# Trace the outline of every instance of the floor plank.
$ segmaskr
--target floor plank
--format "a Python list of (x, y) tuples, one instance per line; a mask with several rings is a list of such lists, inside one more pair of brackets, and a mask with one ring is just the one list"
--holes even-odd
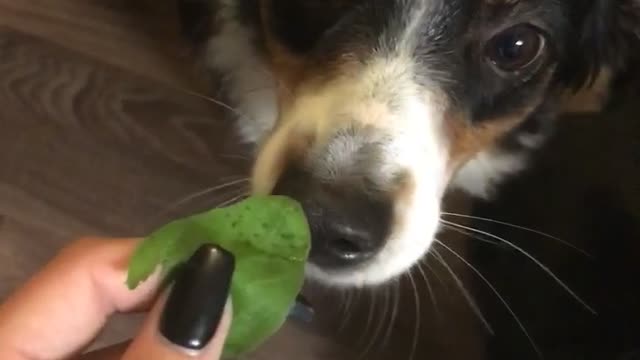
[[(0, 272), (0, 297), (20, 283), (68, 240), (78, 236), (96, 234), (119, 236), (141, 235), (179, 213), (186, 213), (212, 204), (216, 196), (208, 197), (207, 201), (190, 203), (171, 211), (164, 211), (178, 199), (230, 177), (243, 175), (244, 171), (239, 161), (223, 156), (241, 151), (231, 136), (217, 136), (231, 132), (229, 123), (215, 120), (219, 115), (208, 102), (170, 89), (148, 80), (125, 74), (119, 70), (21, 33), (5, 30), (0, 32), (0, 129), (0, 210), (3, 220), (0, 230), (1, 265), (12, 270)], [(208, 141), (215, 136), (216, 142)]]
[(101, 61), (173, 86), (190, 87), (194, 82), (184, 65), (187, 60), (181, 44), (178, 40), (177, 24), (174, 16), (165, 16), (172, 11), (171, 2), (161, 2), (146, 0), (127, 1), (123, 0), (93, 0), (89, 1), (75, 0), (56, 0), (55, 4), (46, 0), (0, 0), (0, 25), (40, 37), (48, 41), (95, 58)]

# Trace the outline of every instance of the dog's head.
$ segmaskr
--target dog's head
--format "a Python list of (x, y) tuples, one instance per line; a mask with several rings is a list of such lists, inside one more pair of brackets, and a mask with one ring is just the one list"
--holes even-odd
[(407, 270), (427, 252), (438, 231), (442, 198), (450, 184), (470, 162), (484, 160), (508, 135), (542, 109), (551, 110), (565, 90), (582, 86), (602, 69), (620, 67), (634, 30), (630, 15), (638, 13), (637, 4), (627, 0), (258, 0), (261, 34), (271, 69), (278, 82), (279, 117), (274, 129), (264, 137), (254, 168), (253, 185), (255, 193), (274, 193), (293, 196), (304, 205), (314, 234), (309, 274), (331, 284), (352, 286), (381, 283)]

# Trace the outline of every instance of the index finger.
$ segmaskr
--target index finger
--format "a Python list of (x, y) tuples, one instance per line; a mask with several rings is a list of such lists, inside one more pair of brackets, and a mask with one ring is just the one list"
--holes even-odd
[(0, 307), (0, 359), (60, 359), (80, 351), (92, 341), (106, 323), (110, 315), (119, 312), (128, 312), (141, 309), (153, 300), (161, 278), (156, 274), (132, 292), (125, 284), (128, 261), (138, 241), (134, 239), (116, 240), (84, 239), (75, 243), (64, 250), (4, 303)]

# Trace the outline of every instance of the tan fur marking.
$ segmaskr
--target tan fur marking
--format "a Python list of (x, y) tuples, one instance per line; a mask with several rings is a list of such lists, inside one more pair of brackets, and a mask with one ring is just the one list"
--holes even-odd
[(563, 111), (567, 113), (596, 113), (601, 111), (605, 105), (609, 95), (609, 89), (612, 79), (611, 69), (605, 68), (600, 72), (595, 81), (591, 86), (580, 89), (577, 93), (567, 93), (565, 96), (566, 99)]
[(415, 179), (409, 173), (405, 173), (400, 176), (396, 189), (393, 194), (393, 198), (396, 210), (393, 222), (392, 232), (397, 229), (401, 229), (405, 226), (404, 222), (407, 217), (405, 214), (409, 203), (414, 195), (416, 187)]
[(468, 160), (478, 153), (493, 146), (500, 136), (504, 134), (522, 120), (528, 111), (518, 113), (495, 119), (486, 120), (483, 124), (475, 126), (469, 123), (462, 115), (458, 114), (447, 116), (445, 121), (450, 145), (449, 155), (450, 153), (449, 169), (453, 171), (464, 164)]
[(311, 146), (314, 140), (311, 136), (296, 131), (293, 127), (286, 124), (275, 132), (264, 145), (260, 151), (259, 156), (254, 165), (252, 180), (252, 190), (254, 194), (261, 194), (265, 195), (271, 193), (276, 184), (277, 179), (279, 178), (287, 165), (293, 162), (301, 162), (304, 155)]
[[(266, 45), (270, 55), (269, 58), (273, 71), (281, 83), (285, 87), (290, 91), (297, 88), (301, 83), (307, 84), (316, 82), (321, 83), (329, 79), (333, 79), (339, 74), (352, 73), (360, 67), (361, 63), (358, 59), (360, 54), (365, 53), (371, 50), (358, 44), (351, 45), (350, 52), (342, 55), (333, 61), (327, 61), (320, 63), (312, 63), (310, 58), (300, 55), (294, 54), (287, 49), (276, 39), (268, 26), (270, 13), (268, 7), (271, 0), (260, 0), (262, 25), (265, 36)], [(350, 3), (349, 0), (325, 0), (323, 1), (318, 1), (318, 5), (323, 7), (330, 6), (341, 8), (346, 6)], [(309, 4), (309, 6), (317, 6), (315, 5)]]
[(281, 85), (291, 89), (295, 87), (300, 81), (304, 69), (305, 59), (295, 55), (288, 51), (281, 43), (276, 40), (267, 25), (270, 21), (270, 12), (268, 8), (270, 0), (260, 0), (261, 12), (261, 16), (263, 31), (267, 48), (270, 54), (269, 59), (272, 69), (276, 76), (282, 84)]

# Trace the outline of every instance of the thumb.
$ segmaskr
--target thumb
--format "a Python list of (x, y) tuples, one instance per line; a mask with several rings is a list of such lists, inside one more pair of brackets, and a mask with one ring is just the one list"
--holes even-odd
[(205, 245), (199, 249), (177, 274), (176, 280), (169, 292), (160, 298), (150, 313), (141, 331), (125, 352), (122, 360), (136, 360), (143, 359), (166, 360), (198, 359), (215, 360), (220, 359), (231, 320), (231, 306), (228, 300), (231, 281), (235, 265), (234, 257), (228, 252), (212, 245)]

